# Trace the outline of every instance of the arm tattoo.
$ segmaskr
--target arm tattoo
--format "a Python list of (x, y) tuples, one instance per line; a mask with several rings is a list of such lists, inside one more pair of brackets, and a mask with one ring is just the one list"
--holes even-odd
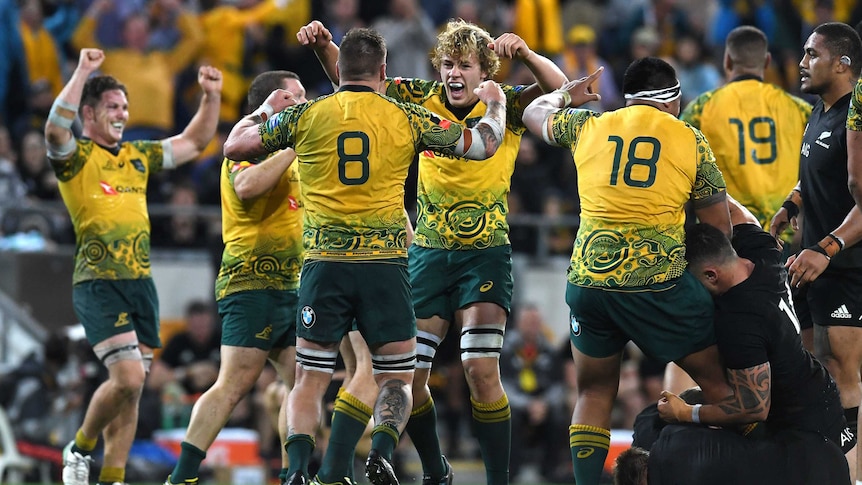
[(498, 147), (499, 143), (492, 128), (486, 124), (480, 123), (475, 128), (482, 140), (485, 149), (486, 157), (489, 157), (493, 155)]
[(398, 379), (387, 381), (381, 389), (376, 402), (374, 412), (374, 420), (377, 425), (386, 425), (398, 430), (402, 430), (409, 416), (409, 407), (410, 403), (409, 398), (405, 389), (406, 383)]
[(502, 143), (506, 127), (506, 112), (505, 105), (497, 101), (492, 101), (487, 104), (486, 112), (484, 117), (497, 122), (501, 132), (497, 133), (489, 124), (479, 123), (475, 128), (479, 135), (484, 145), (486, 156), (489, 157), (493, 155)]
[(770, 364), (767, 362), (756, 366), (745, 369), (727, 371), (728, 382), (734, 391), (733, 397), (719, 404), (720, 408), (728, 415), (741, 415), (757, 414), (769, 410), (771, 403), (771, 373)]

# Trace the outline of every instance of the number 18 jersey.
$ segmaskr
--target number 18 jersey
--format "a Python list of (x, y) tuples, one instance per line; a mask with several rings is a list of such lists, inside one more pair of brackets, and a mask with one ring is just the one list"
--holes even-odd
[(711, 149), (700, 131), (649, 105), (635, 105), (605, 113), (571, 109), (559, 111), (551, 117), (554, 141), (561, 146), (571, 148), (578, 175), (578, 186), (581, 208), (581, 218), (568, 273), (568, 281), (578, 286), (632, 289), (668, 282), (680, 277), (685, 269), (684, 205), (691, 199), (696, 207), (709, 205), (724, 194), (725, 182), (715, 163)]

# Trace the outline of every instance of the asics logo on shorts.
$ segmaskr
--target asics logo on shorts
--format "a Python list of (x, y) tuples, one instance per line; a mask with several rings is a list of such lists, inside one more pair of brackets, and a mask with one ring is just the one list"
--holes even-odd
[(313, 309), (309, 306), (304, 306), (301, 310), (301, 322), (305, 328), (311, 328), (316, 321), (316, 315)]
[(848, 310), (845, 304), (843, 304), (830, 314), (832, 318), (848, 319), (852, 319), (852, 315)]
[(255, 335), (255, 338), (265, 340), (270, 340), (272, 331), (272, 325), (269, 325), (266, 327), (260, 332)]
[(479, 291), (483, 293), (487, 292), (493, 287), (494, 283), (491, 281), (486, 281), (485, 283), (480, 286)]
[(581, 332), (581, 326), (574, 315), (570, 315), (570, 321), (571, 331), (574, 336), (579, 336)]
[(118, 316), (118, 318), (114, 325), (115, 327), (119, 327), (124, 326), (130, 324), (130, 322), (128, 318), (128, 313), (126, 312), (121, 312)]

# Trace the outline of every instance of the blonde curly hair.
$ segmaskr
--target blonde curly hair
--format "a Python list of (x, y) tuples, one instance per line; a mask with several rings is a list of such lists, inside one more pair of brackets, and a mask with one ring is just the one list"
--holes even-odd
[(439, 69), (445, 56), (463, 59), (467, 58), (471, 54), (475, 54), (480, 64), (481, 70), (487, 73), (488, 78), (495, 76), (500, 69), (500, 60), (498, 55), (487, 46), (494, 40), (489, 33), (480, 27), (466, 21), (459, 19), (449, 21), (443, 31), (438, 35), (436, 46), (432, 53), (431, 61), (435, 69)]

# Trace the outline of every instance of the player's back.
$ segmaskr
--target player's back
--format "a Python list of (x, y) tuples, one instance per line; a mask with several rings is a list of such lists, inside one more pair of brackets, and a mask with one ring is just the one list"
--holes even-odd
[(319, 98), (292, 112), (286, 121), (298, 159), (303, 201), (305, 205), (304, 241), (310, 257), (326, 257), (370, 259), (405, 255), (405, 221), (403, 208), (404, 184), (408, 169), (417, 151), (417, 129), (407, 110), (393, 100), (364, 87), (346, 86), (335, 94)]
[(680, 276), (684, 270), (684, 204), (693, 198), (704, 197), (723, 188), (719, 174), (704, 173), (716, 170), (709, 149), (701, 133), (667, 113), (647, 105), (635, 105), (601, 114), (576, 109), (572, 119), (555, 122), (555, 131), (559, 131), (559, 122), (565, 123), (576, 140), (557, 139), (565, 146), (572, 146), (578, 174), (578, 187), (581, 204), (581, 225), (576, 239), (569, 279), (572, 283), (590, 286), (632, 287), (660, 283)]
[(780, 88), (752, 77), (746, 77), (731, 82), (722, 87), (699, 96), (682, 113), (681, 118), (701, 130), (708, 140), (726, 180), (728, 193), (753, 212), (763, 226), (767, 228), (771, 217), (797, 182), (799, 175), (799, 155), (802, 136), (812, 108), (808, 103), (787, 93)]
[(632, 224), (642, 226), (683, 224), (682, 207), (690, 198), (697, 170), (698, 148), (695, 131), (669, 114), (647, 105), (635, 105), (586, 119), (573, 152), (578, 174), (578, 188), (581, 199), (582, 217), (615, 223)]

